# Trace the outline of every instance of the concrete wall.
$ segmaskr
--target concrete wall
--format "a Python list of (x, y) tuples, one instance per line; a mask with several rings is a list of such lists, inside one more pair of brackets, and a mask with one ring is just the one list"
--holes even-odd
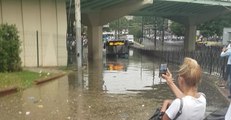
[[(22, 42), (22, 52), (20, 56), (24, 66), (37, 66), (38, 61), (37, 59), (37, 55), (39, 56), (39, 66), (59, 66), (66, 65), (67, 60), (66, 41), (66, 32), (67, 26), (66, 13), (66, 9), (65, 0), (0, 0), (0, 23), (15, 24), (19, 31), (20, 39)], [(37, 54), (37, 39), (38, 37), (39, 50), (39, 54)], [(38, 32), (38, 36), (37, 38), (36, 32)]]

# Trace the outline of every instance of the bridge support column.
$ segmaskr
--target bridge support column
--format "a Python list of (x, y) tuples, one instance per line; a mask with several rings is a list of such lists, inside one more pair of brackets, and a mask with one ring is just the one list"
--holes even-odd
[(185, 35), (184, 46), (184, 50), (187, 51), (194, 51), (195, 49), (196, 35), (196, 25), (188, 25), (184, 26), (186, 27)]
[(103, 51), (102, 47), (103, 49), (102, 36), (102, 26), (88, 26), (88, 60), (91, 61), (98, 60), (102, 60), (103, 56), (102, 51), (103, 53), (102, 49)]

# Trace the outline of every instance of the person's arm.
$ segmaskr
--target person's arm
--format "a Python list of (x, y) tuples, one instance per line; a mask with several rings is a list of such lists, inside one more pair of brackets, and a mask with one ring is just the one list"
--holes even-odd
[(172, 102), (172, 100), (164, 100), (163, 104), (161, 108), (161, 112), (165, 113), (164, 114), (162, 118), (162, 120), (170, 120), (170, 119), (165, 112), (168, 108), (169, 106)]
[(172, 102), (172, 100), (164, 100), (163, 104), (161, 108), (161, 112), (165, 112), (169, 106)]
[(165, 112), (162, 117), (162, 120), (169, 120), (174, 119), (177, 115), (179, 111), (180, 107), (180, 103), (181, 105), (180, 100), (181, 99), (176, 99), (172, 101), (171, 104), (170, 103), (168, 107), (166, 111), (165, 109)]
[(171, 72), (170, 72), (168, 69), (166, 74), (162, 74), (162, 76), (166, 81), (168, 85), (173, 92), (177, 98), (181, 98), (185, 96), (184, 95), (180, 89), (176, 86), (173, 80)]
[(220, 57), (224, 57), (229, 55), (231, 53), (227, 51), (228, 49), (224, 47), (222, 50), (221, 55), (220, 53)]

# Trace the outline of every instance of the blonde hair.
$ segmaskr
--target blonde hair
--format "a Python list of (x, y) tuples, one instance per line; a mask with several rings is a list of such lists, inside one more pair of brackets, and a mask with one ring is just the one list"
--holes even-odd
[(178, 75), (179, 75), (184, 78), (186, 85), (190, 87), (194, 87), (198, 85), (199, 82), (200, 84), (201, 75), (202, 71), (200, 66), (197, 62), (197, 61), (191, 58), (187, 57), (185, 57), (184, 60), (183, 64), (180, 67), (179, 72), (178, 70)]

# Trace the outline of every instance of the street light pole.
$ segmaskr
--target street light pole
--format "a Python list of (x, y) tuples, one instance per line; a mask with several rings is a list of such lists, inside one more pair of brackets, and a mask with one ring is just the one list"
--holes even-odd
[[(144, 27), (144, 16), (142, 16), (142, 40), (144, 40), (144, 29), (143, 31)], [(141, 45), (141, 42), (140, 43)]]
[(154, 36), (155, 34), (154, 39), (154, 43), (155, 49), (156, 51), (156, 42), (157, 30), (157, 20), (155, 15), (154, 20)]
[(82, 47), (81, 32), (81, 17), (80, 4), (80, 0), (75, 0), (75, 18), (76, 22), (75, 20), (76, 38), (76, 58), (77, 68), (78, 70), (81, 69), (82, 65)]

